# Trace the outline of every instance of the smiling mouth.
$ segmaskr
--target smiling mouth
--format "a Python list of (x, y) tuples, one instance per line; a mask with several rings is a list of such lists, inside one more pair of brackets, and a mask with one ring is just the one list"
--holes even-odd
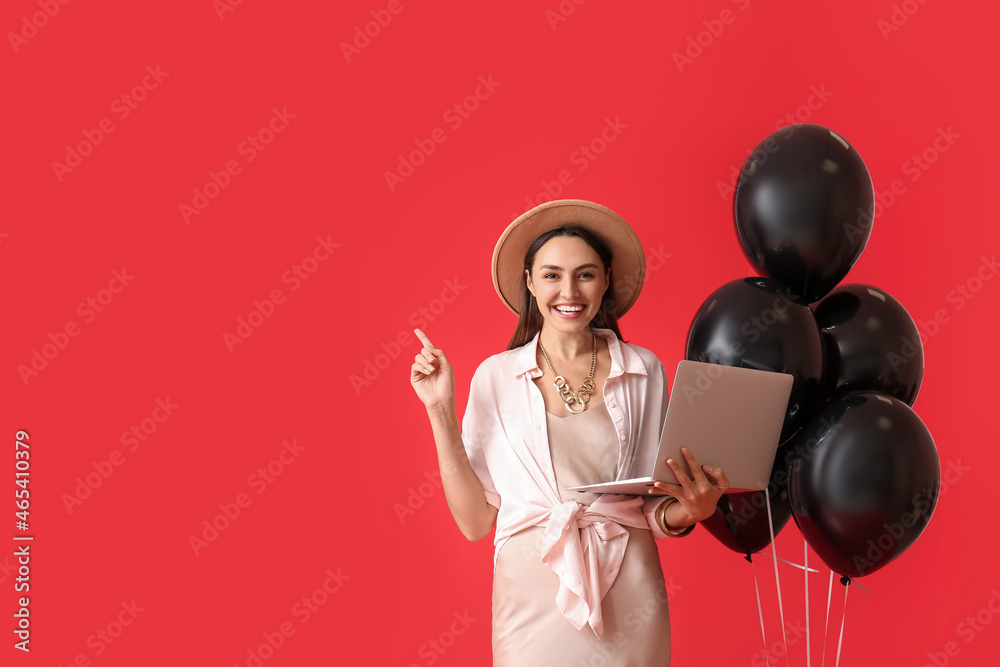
[(570, 315), (575, 314), (584, 310), (584, 306), (580, 305), (558, 305), (553, 308), (558, 312), (563, 314)]

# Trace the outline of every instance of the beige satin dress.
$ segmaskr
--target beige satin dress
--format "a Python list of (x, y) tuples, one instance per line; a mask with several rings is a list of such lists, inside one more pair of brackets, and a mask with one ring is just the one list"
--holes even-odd
[[(588, 624), (578, 631), (560, 612), (555, 602), (560, 578), (541, 561), (540, 546), (545, 526), (532, 526), (511, 536), (498, 553), (493, 586), (493, 667), (656, 667), (669, 665), (670, 634), (667, 595), (657, 547), (648, 530), (625, 526), (630, 535), (621, 570), (602, 602), (605, 631), (600, 639)], [(568, 491), (564, 488), (614, 479), (618, 459), (617, 434), (604, 402), (578, 413), (561, 416), (546, 413), (550, 451), (562, 501), (574, 500), (588, 506), (599, 496)]]

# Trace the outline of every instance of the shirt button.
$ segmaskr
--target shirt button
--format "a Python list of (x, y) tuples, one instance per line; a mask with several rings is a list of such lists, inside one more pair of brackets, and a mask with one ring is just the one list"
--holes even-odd
[(611, 408), (616, 408), (616, 405), (613, 401), (610, 405)]
[(622, 435), (624, 436), (621, 436), (621, 440), (624, 442), (626, 440), (626, 436)]

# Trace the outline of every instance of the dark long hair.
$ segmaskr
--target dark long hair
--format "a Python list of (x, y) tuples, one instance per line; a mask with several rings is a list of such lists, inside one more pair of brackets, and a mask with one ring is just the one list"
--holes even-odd
[[(537, 237), (529, 247), (524, 257), (524, 268), (530, 272), (536, 255), (540, 248), (552, 238), (563, 236), (580, 238), (598, 253), (606, 271), (612, 265), (612, 253), (603, 241), (586, 228), (576, 225), (567, 225), (546, 232)], [(519, 347), (529, 342), (542, 328), (543, 320), (534, 296), (527, 288), (523, 273), (521, 278), (519, 318), (516, 328), (508, 344), (508, 350)], [(620, 341), (622, 337), (617, 320), (617, 306), (614, 294), (614, 276), (612, 272), (608, 286), (603, 296), (600, 309), (589, 324), (591, 328), (611, 329)]]

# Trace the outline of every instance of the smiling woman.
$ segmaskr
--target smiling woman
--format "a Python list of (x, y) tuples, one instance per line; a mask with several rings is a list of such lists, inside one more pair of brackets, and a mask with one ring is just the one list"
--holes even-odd
[[(625, 477), (635, 456), (651, 458), (658, 444), (667, 406), (667, 380), (663, 365), (649, 350), (623, 342), (617, 320), (636, 302), (646, 267), (640, 243), (629, 225), (609, 208), (581, 200), (561, 200), (539, 205), (513, 222), (498, 240), (493, 259), (494, 284), (503, 302), (520, 317), (507, 350), (485, 360), (474, 374), (460, 433), (454, 403), (454, 375), (445, 354), (419, 330), (414, 331), (424, 344), (411, 369), (411, 384), (427, 408), (437, 447), (443, 487), (456, 524), (471, 542), (483, 538), (495, 527), (493, 606), (493, 665), (583, 664), (598, 653), (608, 665), (668, 665), (670, 650), (669, 610), (664, 578), (655, 541), (688, 534), (695, 523), (711, 516), (728, 483), (721, 470), (708, 476), (688, 453), (693, 479), (671, 464), (681, 487), (657, 484), (663, 496), (579, 493), (566, 488)], [(639, 608), (649, 612), (639, 624), (628, 612)], [(639, 278), (616, 285), (615, 275)]]
[[(543, 233), (529, 246), (524, 259), (525, 286), (522, 290), (520, 312), (526, 315), (519, 320), (517, 328), (508, 345), (508, 350), (523, 345), (541, 330), (543, 322), (548, 321), (550, 327), (568, 333), (581, 331), (589, 325), (610, 329), (620, 338), (611, 287), (611, 253), (603, 243), (584, 227), (577, 225), (567, 225)], [(564, 327), (561, 323), (568, 320), (578, 324)]]

